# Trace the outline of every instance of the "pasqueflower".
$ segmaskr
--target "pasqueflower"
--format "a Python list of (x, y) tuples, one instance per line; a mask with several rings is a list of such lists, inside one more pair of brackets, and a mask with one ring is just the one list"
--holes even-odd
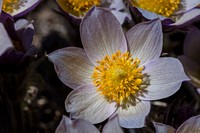
[(1, 0), (2, 4), (2, 10), (7, 13), (11, 15), (11, 16), (18, 17), (25, 15), (27, 13), (32, 10), (38, 5), (41, 0)]
[(200, 0), (152, 0), (129, 0), (133, 6), (137, 8), (142, 14), (145, 18), (150, 19), (160, 18), (161, 19), (170, 19), (174, 21), (175, 23), (170, 24), (172, 25), (181, 25), (197, 17), (198, 16), (200, 16), (200, 8), (197, 6), (200, 4)]
[(80, 34), (84, 49), (74, 47), (70, 47), (58, 50), (48, 55), (49, 59), (54, 63), (55, 69), (60, 80), (68, 86), (74, 89), (68, 96), (65, 102), (67, 112), (70, 112), (72, 118), (85, 119), (92, 123), (99, 123), (105, 120), (115, 113), (118, 114), (119, 122), (120, 126), (127, 128), (138, 128), (144, 126), (145, 117), (149, 114), (150, 108), (150, 100), (154, 100), (168, 97), (178, 91), (182, 82), (189, 79), (185, 74), (182, 66), (178, 59), (168, 57), (164, 58), (159, 58), (161, 53), (163, 40), (162, 31), (160, 20), (155, 20), (148, 22), (139, 24), (130, 29), (124, 36), (124, 34), (120, 24), (110, 11), (99, 8), (93, 8), (82, 21), (80, 29)]
[(72, 18), (77, 20), (82, 19), (89, 10), (91, 8), (94, 6), (98, 6), (106, 8), (112, 12), (117, 18), (120, 23), (122, 24), (127, 16), (128, 17), (130, 18), (130, 16), (126, 7), (125, 8), (125, 3), (124, 5), (123, 0), (56, 0), (57, 3), (60, 8), (67, 14)]
[(3, 16), (0, 16), (0, 63), (2, 68), (3, 66), (6, 68), (8, 64), (8, 66), (16, 68), (17, 67), (14, 65), (18, 65), (23, 62), (24, 59), (28, 59), (25, 57), (32, 57), (37, 51), (37, 50), (32, 44), (34, 32), (34, 28), (32, 24), (25, 19), (20, 19), (17, 21), (15, 23), (12, 17), (8, 15), (9, 16), (4, 16), (4, 20), (1, 24), (1, 17)]
[[(93, 125), (89, 122), (85, 120), (79, 119), (72, 120), (69, 118), (65, 116), (64, 115), (61, 121), (56, 130), (56, 133), (100, 133), (98, 129)], [(103, 133), (112, 133), (110, 132), (119, 133), (123, 133), (123, 131), (121, 127), (119, 126), (118, 119), (117, 117), (112, 117), (114, 118), (109, 119), (105, 126), (103, 127), (102, 132)]]
[(196, 115), (198, 116), (194, 116), (185, 121), (177, 130), (172, 127), (171, 126), (156, 122), (154, 122), (154, 126), (156, 130), (156, 133), (199, 133), (200, 131), (200, 115)]

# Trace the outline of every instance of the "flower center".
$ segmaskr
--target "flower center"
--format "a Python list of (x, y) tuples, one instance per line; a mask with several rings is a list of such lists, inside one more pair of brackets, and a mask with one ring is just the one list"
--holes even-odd
[(101, 4), (101, 0), (58, 0), (58, 2), (62, 9), (63, 9), (67, 12), (79, 17), (80, 16), (84, 16), (89, 9), (93, 6), (95, 5), (98, 6)]
[(131, 53), (127, 52), (123, 54), (119, 51), (118, 51), (110, 57), (109, 56), (105, 56), (104, 60), (98, 61), (99, 65), (94, 68), (94, 71), (92, 76), (94, 84), (99, 89), (97, 89), (100, 93), (104, 95), (109, 102), (113, 102), (113, 101), (121, 105), (125, 103), (125, 102), (130, 100), (128, 99), (140, 90), (140, 85), (142, 84), (143, 80), (143, 75), (142, 73), (143, 67), (138, 67), (140, 62), (140, 60), (136, 58), (136, 59), (131, 58)]
[(14, 12), (14, 10), (16, 10), (20, 9), (21, 6), (24, 6), (24, 2), (25, 2), (27, 1), (13, 0), (3, 0), (3, 3), (2, 10), (7, 13), (11, 13), (10, 14)]
[(174, 12), (176, 10), (177, 10), (180, 4), (180, 0), (153, 0), (155, 1), (149, 0), (131, 0), (132, 5), (143, 9), (148, 11), (153, 12), (160, 15), (167, 17), (171, 16)]

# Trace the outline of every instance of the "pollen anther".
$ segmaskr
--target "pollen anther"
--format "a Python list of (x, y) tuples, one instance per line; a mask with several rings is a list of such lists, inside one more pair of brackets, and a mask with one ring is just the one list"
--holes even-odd
[(105, 56), (103, 60), (99, 61), (98, 62), (98, 66), (95, 67), (94, 70), (92, 77), (94, 83), (100, 93), (104, 95), (109, 102), (115, 102), (119, 104), (124, 104), (125, 101), (128, 101), (128, 99), (140, 90), (140, 85), (141, 85), (143, 81), (143, 77), (142, 70), (144, 69), (143, 67), (139, 67), (140, 60), (137, 58), (133, 59), (131, 54), (128, 52), (123, 53), (123, 54), (119, 51), (116, 52), (116, 53), (111, 56)]
[(101, 0), (58, 0), (59, 5), (66, 11), (67, 11), (67, 12), (79, 17), (80, 16), (84, 16), (89, 9), (93, 6), (95, 5), (98, 6), (101, 4)]
[(3, 0), (2, 10), (5, 12), (9, 13), (13, 13), (14, 11), (15, 10), (21, 9), (19, 8), (25, 5), (23, 4), (27, 1), (13, 0)]
[(152, 0), (154, 1), (150, 0), (131, 0), (132, 5), (143, 9), (146, 10), (147, 10), (166, 17), (170, 17), (174, 12), (175, 11), (179, 8), (180, 2), (180, 0)]

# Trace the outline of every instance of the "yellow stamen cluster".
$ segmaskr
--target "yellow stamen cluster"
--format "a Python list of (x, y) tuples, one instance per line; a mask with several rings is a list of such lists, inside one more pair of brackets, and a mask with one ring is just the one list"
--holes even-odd
[(2, 9), (4, 12), (10, 13), (10, 14), (14, 12), (14, 10), (16, 10), (20, 9), (21, 6), (24, 6), (24, 2), (25, 2), (27, 1), (15, 0), (3, 0), (3, 4)]
[(95, 5), (98, 6), (101, 4), (101, 0), (58, 0), (58, 3), (61, 7), (63, 9), (67, 12), (79, 17), (80, 16), (84, 16), (89, 9), (93, 6)]
[(171, 16), (174, 12), (174, 11), (178, 9), (180, 4), (180, 0), (131, 0), (132, 5), (143, 9), (148, 11), (153, 12), (160, 15), (167, 17)]
[(100, 93), (104, 95), (109, 102), (115, 102), (121, 105), (126, 101), (128, 101), (131, 96), (132, 96), (140, 90), (140, 85), (141, 85), (143, 81), (142, 80), (143, 76), (142, 73), (143, 67), (138, 67), (140, 62), (140, 60), (136, 58), (136, 59), (131, 58), (131, 53), (127, 52), (123, 54), (119, 51), (118, 51), (110, 57), (109, 56), (105, 56), (104, 60), (98, 61), (99, 65), (94, 68), (94, 71), (92, 76), (93, 80), (94, 83)]

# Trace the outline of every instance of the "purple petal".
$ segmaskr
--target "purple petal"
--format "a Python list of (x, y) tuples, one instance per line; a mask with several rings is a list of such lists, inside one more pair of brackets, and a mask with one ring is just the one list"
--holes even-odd
[(48, 57), (54, 64), (55, 69), (60, 80), (66, 85), (74, 89), (81, 85), (85, 84), (89, 82), (90, 83), (92, 82), (91, 75), (92, 75), (94, 66), (93, 65), (87, 57), (83, 49), (79, 48), (71, 47), (66, 48), (60, 49), (50, 54)]
[(189, 10), (189, 11), (179, 15), (177, 15), (177, 18), (175, 19), (177, 19), (175, 23), (171, 24), (172, 25), (180, 25), (187, 24), (185, 23), (193, 20), (193, 19), (198, 17), (199, 15), (200, 17), (200, 9), (199, 8), (195, 8), (191, 10)]
[(138, 101), (134, 104), (136, 105), (130, 105), (127, 109), (120, 107), (118, 109), (119, 122), (120, 126), (124, 127), (125, 128), (140, 128), (144, 126), (145, 124), (145, 119), (148, 114), (149, 114), (150, 110), (150, 102), (148, 101)]
[(195, 29), (189, 32), (186, 37), (184, 43), (184, 55), (188, 56), (190, 58), (200, 65), (200, 53), (199, 55), (200, 47), (200, 30), (196, 28)]
[(30, 23), (24, 31), (23, 34), (23, 38), (22, 43), (25, 50), (26, 51), (28, 51), (29, 48), (32, 47), (32, 43), (34, 34), (35, 33), (34, 30), (32, 23), (31, 25)]
[(69, 111), (72, 118), (83, 119), (87, 120), (92, 123), (94, 124), (102, 122), (112, 115), (115, 112), (116, 108), (116, 104), (114, 103), (109, 103), (102, 94), (100, 94), (92, 84), (88, 84), (79, 87), (71, 92), (68, 96), (65, 102), (65, 106), (68, 113)]
[(55, 132), (56, 133), (90, 133), (88, 132), (95, 133), (99, 133), (98, 129), (93, 125), (87, 121), (79, 119), (77, 120), (72, 120), (65, 116), (63, 116), (63, 117)]
[(145, 63), (146, 61), (157, 58), (160, 56), (162, 49), (163, 40), (161, 23), (159, 19), (139, 24), (130, 29), (126, 34), (126, 36), (128, 41), (129, 49), (130, 53), (134, 56), (131, 57), (136, 58), (136, 57), (141, 60), (141, 65)]
[(185, 73), (183, 67), (179, 60), (174, 58), (167, 57), (165, 58), (161, 58), (147, 62), (144, 66), (143, 75), (147, 75), (149, 80), (149, 84), (145, 90), (148, 92), (144, 92), (139, 98), (143, 100), (155, 100), (168, 97), (170, 96), (179, 90), (181, 85), (183, 81), (186, 81), (190, 79), (185, 75)]
[(28, 51), (31, 46), (32, 48), (32, 43), (34, 34), (35, 32), (34, 33), (34, 28), (32, 24), (25, 19), (22, 19), (18, 20), (15, 24), (15, 29), (17, 33), (18, 38), (22, 43), (23, 47), (25, 51)]
[(123, 129), (120, 127), (118, 117), (116, 114), (115, 116), (114, 116), (108, 120), (108, 121), (104, 127), (102, 133), (124, 133)]
[(161, 123), (155, 122), (153, 122), (154, 126), (156, 130), (156, 133), (174, 133), (177, 131), (172, 127)]
[(199, 87), (200, 87), (200, 64), (198, 64), (190, 58), (189, 58), (186, 56), (183, 55), (178, 57), (179, 59), (182, 63), (184, 67), (186, 72), (191, 79), (191, 82), (194, 86)]
[(177, 133), (199, 133), (200, 131), (200, 115), (199, 115), (192, 117), (186, 121), (177, 129)]
[(11, 40), (6, 31), (2, 23), (0, 23), (0, 34), (1, 32), (0, 39), (0, 56), (9, 48), (13, 47)]
[(95, 8), (94, 6), (87, 14), (83, 20), (81, 24), (80, 32), (83, 45), (87, 55), (92, 62), (92, 63), (96, 64), (96, 61), (101, 60), (107, 55), (111, 56), (112, 54), (116, 53), (117, 50), (119, 50), (123, 53), (126, 52), (127, 48), (125, 36), (124, 37), (123, 31), (120, 24), (111, 12), (108, 11), (100, 8)]

